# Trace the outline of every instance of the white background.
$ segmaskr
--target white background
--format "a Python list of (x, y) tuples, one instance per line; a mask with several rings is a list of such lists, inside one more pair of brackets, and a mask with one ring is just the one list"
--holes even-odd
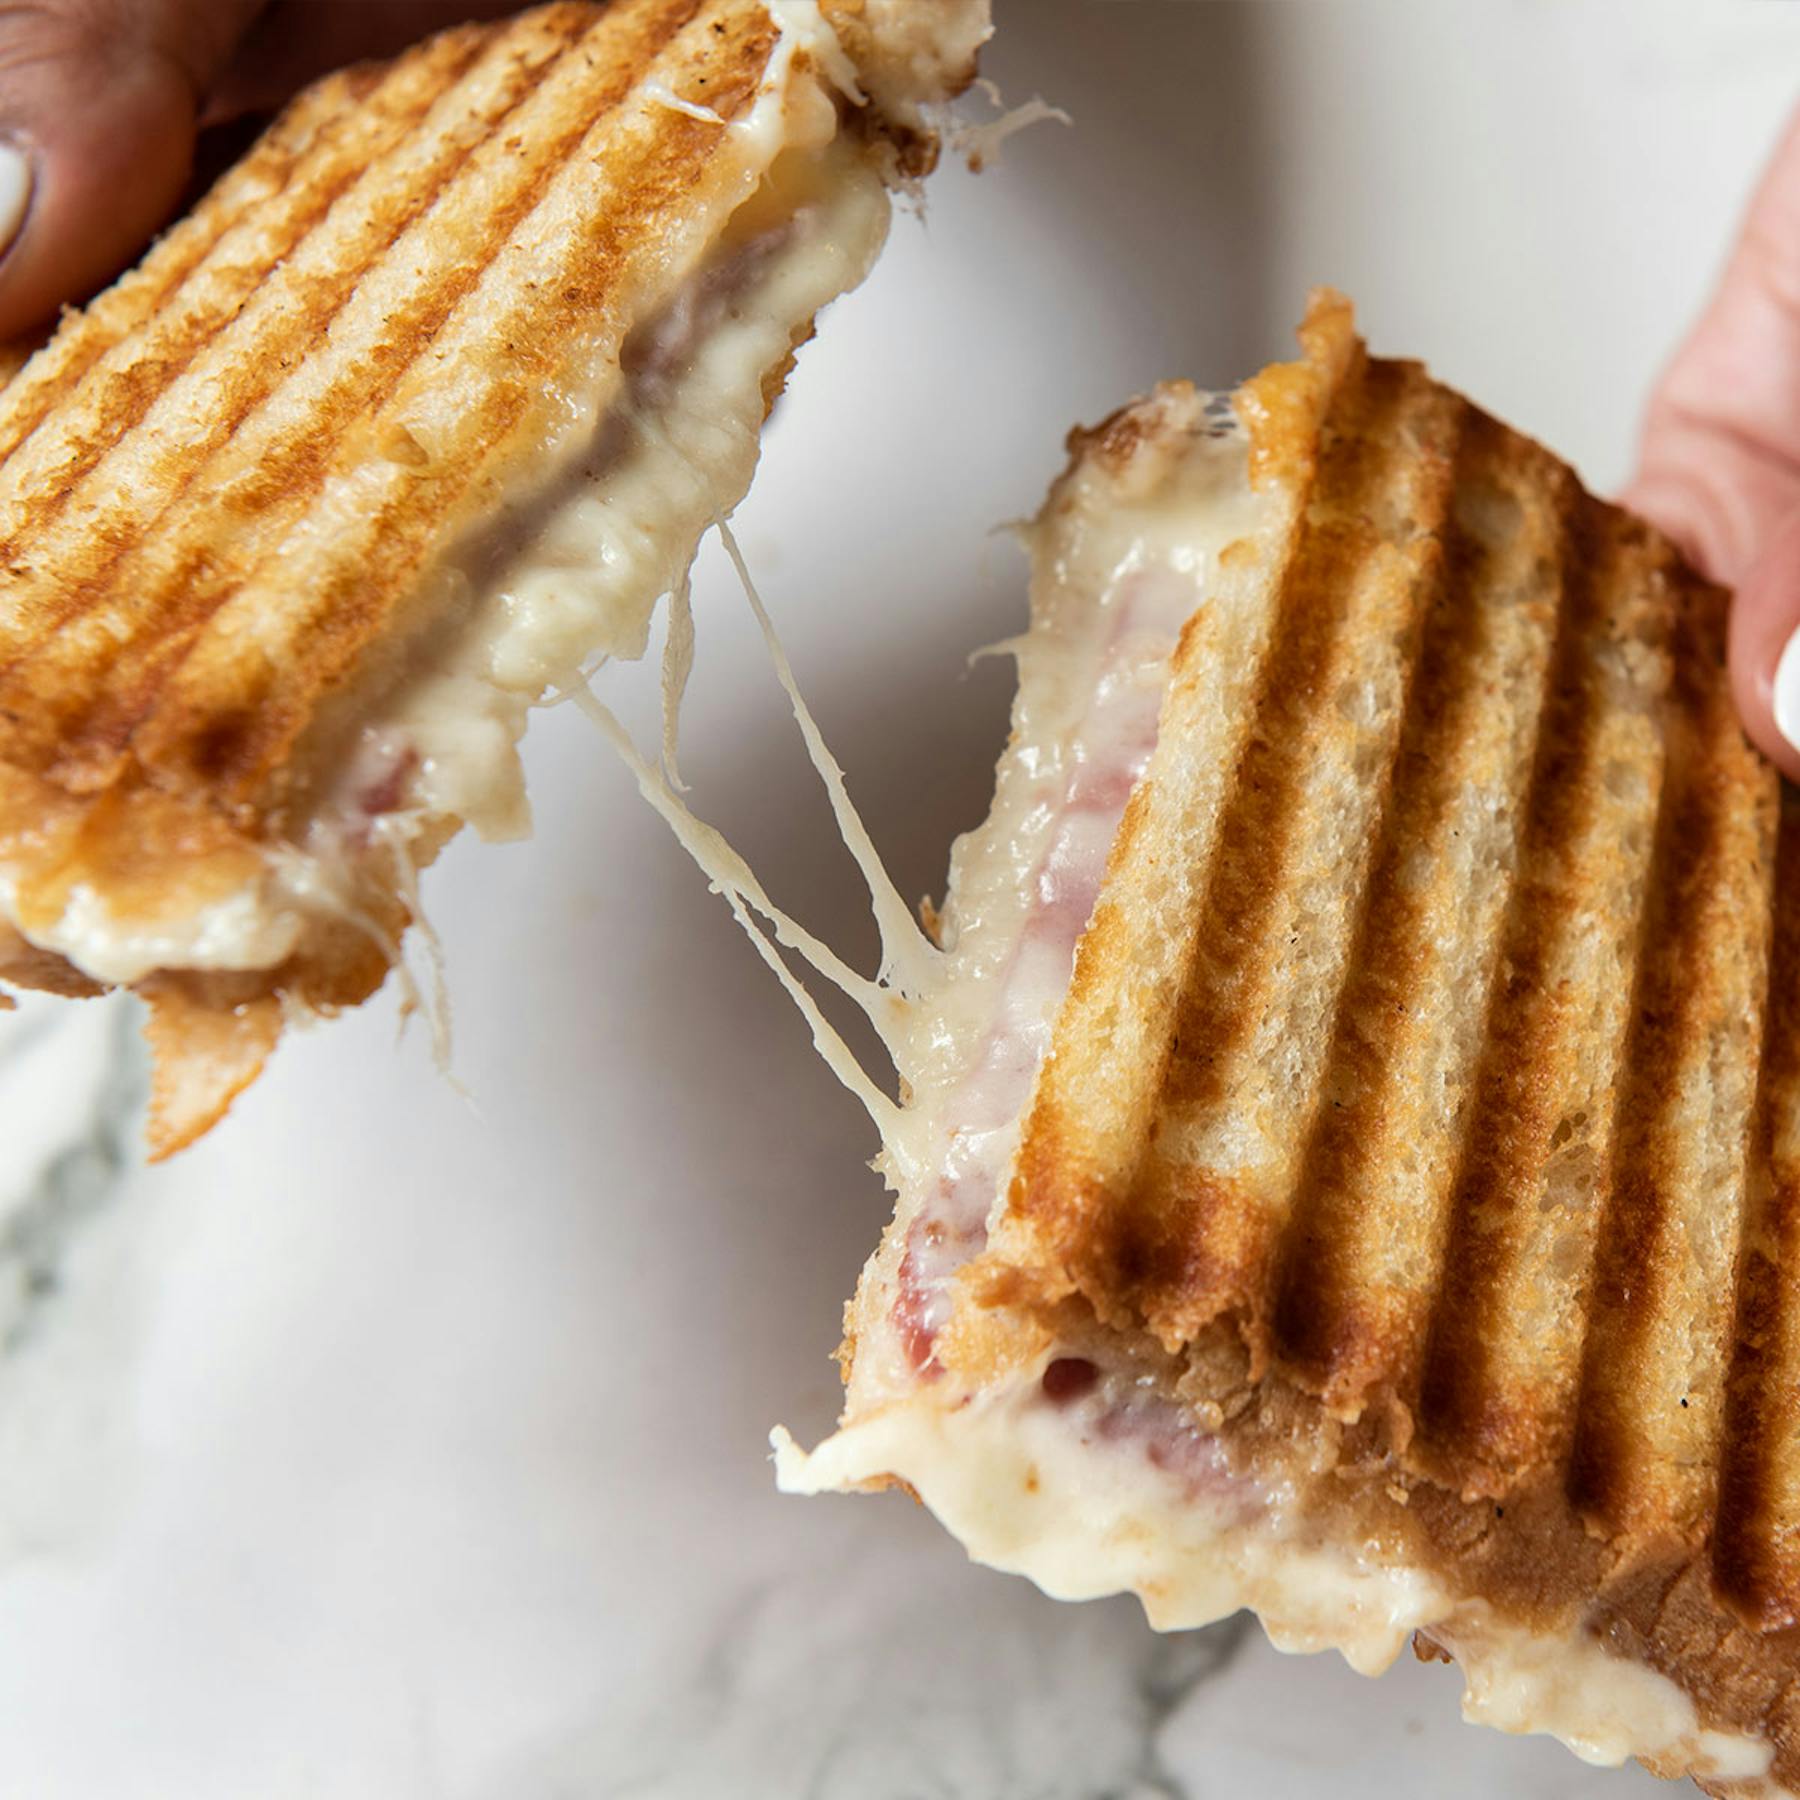
[[(583, 722), (565, 708), (533, 730), (536, 841), (499, 850), (459, 843), (426, 884), (449, 955), (465, 1103), (434, 1075), (420, 1034), (395, 1051), (393, 1001), (290, 1043), (223, 1129), (172, 1167), (141, 1176), (75, 1238), (55, 1293), (0, 1367), (0, 1794), (39, 1797), (782, 1796), (1433, 1795), (1648, 1795), (1648, 1777), (1593, 1775), (1556, 1747), (1461, 1728), (1452, 1673), (1408, 1666), (1371, 1688), (1334, 1660), (1286, 1661), (1240, 1630), (1157, 1641), (1127, 1602), (1068, 1609), (976, 1568), (907, 1501), (780, 1500), (763, 1455), (772, 1422), (814, 1439), (834, 1415), (837, 1312), (885, 1215), (864, 1118), (818, 1064), (771, 980)], [(1700, 299), (1800, 76), (1800, 10), (1771, 0), (1004, 0), (989, 69), (1014, 101), (1041, 90), (1076, 118), (1017, 137), (983, 178), (951, 169), (802, 359), (738, 525), (802, 678), (905, 891), (936, 888), (951, 836), (980, 816), (1009, 698), (1006, 666), (963, 658), (1022, 622), (1022, 565), (992, 526), (1035, 507), (1067, 430), (1164, 374), (1225, 386), (1287, 346), (1311, 281), (1351, 292), (1376, 350), (1416, 356), (1613, 487), (1623, 478), (1646, 386)], [(722, 560), (709, 548), (698, 573), (701, 645), (685, 762), (700, 810), (726, 823), (785, 899), (839, 942), (868, 947), (854, 888)], [(642, 681), (607, 682), (640, 725)]]

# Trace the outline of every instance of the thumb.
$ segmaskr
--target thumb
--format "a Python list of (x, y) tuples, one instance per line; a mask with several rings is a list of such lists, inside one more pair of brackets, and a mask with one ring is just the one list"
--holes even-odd
[(0, 341), (42, 321), (62, 303), (83, 297), (132, 260), (173, 210), (187, 179), (193, 155), (198, 100), (257, 6), (252, 0), (36, 0), (26, 4), (0, 4)]
[(1640, 467), (1624, 500), (1664, 528), (1711, 578), (1736, 588), (1730, 628), (1733, 689), (1748, 733), (1790, 777), (1800, 778), (1800, 649), (1783, 664), (1784, 653), (1800, 626), (1800, 116), (1797, 112), (1762, 181), (1714, 298), (1659, 383), (1647, 415)]
[(1792, 779), (1800, 779), (1800, 508), (1798, 504), (1772, 535), (1741, 580), (1734, 599), (1730, 630), (1730, 658), (1734, 696), (1750, 737)]

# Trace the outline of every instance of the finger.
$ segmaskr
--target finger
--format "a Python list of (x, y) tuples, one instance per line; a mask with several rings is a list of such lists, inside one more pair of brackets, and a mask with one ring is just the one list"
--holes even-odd
[(312, 78), (350, 62), (389, 56), (444, 26), (494, 18), (519, 10), (518, 0), (272, 0), (259, 17), (207, 106), (206, 119), (216, 121), (273, 109)]
[(0, 248), (0, 340), (23, 331), (67, 301), (82, 297), (135, 258), (182, 194), (193, 151), (197, 97), (222, 67), (239, 32), (256, 10), (257, 0), (39, 0), (0, 6)]
[(1800, 608), (1800, 507), (1796, 507), (1770, 536), (1764, 548), (1745, 573), (1735, 596), (1731, 624), (1731, 664), (1734, 695), (1749, 735), (1790, 779), (1800, 780)]
[(1788, 775), (1800, 779), (1800, 475), (1800, 116), (1797, 111), (1760, 186), (1715, 297), (1666, 373), (1649, 410), (1639, 473), (1624, 498), (1670, 533), (1707, 574), (1735, 588), (1730, 638), (1733, 692), (1748, 733)]

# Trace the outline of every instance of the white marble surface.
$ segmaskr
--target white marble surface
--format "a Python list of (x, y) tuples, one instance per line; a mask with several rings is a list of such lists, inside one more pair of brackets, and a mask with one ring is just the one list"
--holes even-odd
[[(126, 1175), (136, 1070), (119, 1010), (31, 1008), (0, 1026), (0, 1793), (63, 1800), (147, 1796), (595, 1800), (611, 1795), (1096, 1800), (1101, 1796), (1648, 1795), (1648, 1777), (1590, 1772), (1555, 1746), (1460, 1727), (1452, 1674), (1407, 1664), (1373, 1687), (1332, 1659), (1283, 1660), (1243, 1624), (1158, 1640), (1124, 1601), (1071, 1609), (975, 1568), (905, 1500), (788, 1502), (773, 1494), (763, 1436), (778, 1418), (811, 1438), (834, 1412), (837, 1310), (884, 1212), (863, 1117), (817, 1065), (774, 986), (579, 719), (563, 711), (533, 734), (537, 841), (453, 850), (427, 888), (449, 952), (467, 1104), (435, 1076), (417, 1035), (396, 1050), (392, 1001), (292, 1043), (223, 1129), (169, 1169)], [(803, 359), (739, 528), (826, 727), (906, 890), (936, 885), (950, 835), (979, 815), (1007, 700), (1004, 668), (962, 659), (1019, 621), (1020, 566), (990, 526), (1035, 504), (1066, 428), (1164, 372), (1226, 383), (1283, 346), (1308, 280), (1333, 279), (1358, 296), (1375, 344), (1416, 354), (1615, 483), (1650, 373), (1695, 303), (1800, 72), (1800, 9), (1747, 0), (1360, 0), (1004, 0), (992, 68), (1014, 98), (1042, 89), (1077, 118), (1021, 137), (982, 181), (954, 172)], [(710, 550), (699, 572), (702, 650), (686, 765), (698, 793), (809, 920), (855, 946), (869, 936), (740, 603)], [(642, 683), (609, 688), (642, 724)]]

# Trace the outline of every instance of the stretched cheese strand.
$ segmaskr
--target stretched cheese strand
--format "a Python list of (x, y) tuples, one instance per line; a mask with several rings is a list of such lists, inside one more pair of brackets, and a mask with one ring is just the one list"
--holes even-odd
[(669, 595), (667, 633), (662, 664), (662, 761), (671, 786), (679, 793), (687, 788), (679, 776), (678, 753), (680, 711), (692, 669), (695, 647), (695, 630), (692, 606), (691, 571), (685, 573)]
[(1037, 95), (1013, 108), (1007, 108), (997, 83), (985, 78), (977, 81), (975, 86), (999, 112), (999, 116), (981, 123), (953, 125), (947, 134), (952, 145), (964, 158), (971, 170), (979, 173), (995, 161), (1002, 145), (1017, 133), (1041, 122), (1055, 122), (1066, 126), (1074, 124), (1069, 112)]
[[(424, 909), (417, 863), (410, 848), (415, 820), (408, 815), (390, 814), (371, 820), (371, 834), (387, 846), (394, 861), (396, 885), (408, 909), (411, 924), (424, 943), (430, 978), (430, 1005), (420, 1005), (423, 995), (408, 965), (403, 964), (410, 987), (409, 1000), (425, 1014), (436, 1068), (459, 1094), (469, 1099), (468, 1091), (453, 1072), (453, 1014), (443, 941)], [(409, 1014), (402, 1012), (402, 1025)]]
[(884, 989), (852, 971), (836, 954), (770, 900), (746, 863), (717, 830), (698, 818), (658, 771), (639, 752), (621, 722), (588, 688), (572, 690), (576, 704), (601, 732), (635, 777), (641, 795), (666, 821), (677, 840), (726, 900), (753, 944), (806, 1019), (819, 1056), (868, 1112), (884, 1142), (892, 1149), (900, 1140), (900, 1108), (869, 1076), (750, 915), (751, 907), (769, 921), (778, 943), (794, 952), (859, 1005), (885, 1043), (894, 1035), (884, 1027), (887, 1014), (902, 1003)]
[[(272, 845), (263, 852), (270, 868), (296, 903), (320, 914), (338, 920), (364, 935), (393, 969), (400, 986), (402, 1028), (406, 1018), (416, 1011), (432, 1022), (434, 1012), (404, 953), (403, 944), (348, 895), (346, 871), (339, 859), (323, 857), (290, 845)], [(413, 922), (429, 931), (415, 897), (408, 900)], [(433, 1024), (433, 1039), (437, 1042), (437, 1029)]]
[(865, 881), (883, 948), (878, 983), (906, 994), (917, 995), (927, 990), (942, 954), (926, 938), (914, 914), (896, 890), (864, 824), (849, 797), (843, 775), (800, 692), (788, 658), (752, 580), (736, 540), (725, 520), (718, 520), (717, 529), (760, 628), (778, 680), (788, 698), (811, 759), (826, 790), (839, 831)]

